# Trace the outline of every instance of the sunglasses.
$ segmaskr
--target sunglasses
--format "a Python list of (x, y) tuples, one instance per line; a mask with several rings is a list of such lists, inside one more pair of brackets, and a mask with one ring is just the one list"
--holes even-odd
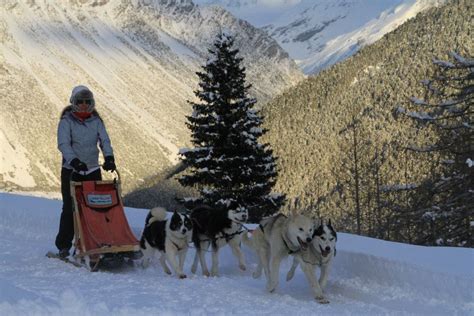
[(79, 100), (75, 100), (75, 105), (80, 105), (82, 104), (91, 105), (93, 101), (92, 99), (77, 99)]

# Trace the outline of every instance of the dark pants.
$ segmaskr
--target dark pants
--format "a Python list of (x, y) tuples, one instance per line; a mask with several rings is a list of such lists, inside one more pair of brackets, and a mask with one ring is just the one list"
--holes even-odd
[(94, 180), (94, 181), (102, 179), (101, 170), (99, 169), (87, 175), (82, 175), (72, 171), (71, 169), (62, 168), (61, 173), (61, 190), (63, 201), (63, 206), (60, 221), (59, 231), (56, 238), (55, 244), (58, 249), (70, 249), (72, 245), (72, 241), (74, 237), (73, 206), (73, 202), (70, 192), (70, 181), (81, 182), (81, 181)]

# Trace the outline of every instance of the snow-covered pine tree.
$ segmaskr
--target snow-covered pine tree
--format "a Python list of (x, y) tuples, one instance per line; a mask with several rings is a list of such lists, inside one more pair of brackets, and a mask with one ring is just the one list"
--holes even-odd
[(441, 154), (443, 164), (442, 173), (427, 180), (419, 189), (420, 193), (417, 205), (418, 223), (428, 223), (428, 229), (423, 232), (421, 243), (473, 247), (472, 231), (474, 223), (474, 118), (473, 104), (474, 98), (474, 58), (465, 58), (455, 53), (450, 53), (452, 61), (446, 61), (434, 60), (439, 69), (438, 73), (432, 80), (424, 80), (423, 84), (427, 86), (426, 101), (412, 97), (412, 103), (425, 110), (410, 112), (400, 109), (407, 115), (426, 125), (432, 125), (437, 132), (438, 138), (436, 142), (423, 151), (435, 151)]
[(277, 177), (275, 158), (268, 144), (262, 144), (257, 141), (267, 131), (262, 128), (262, 116), (254, 107), (256, 99), (248, 97), (248, 91), (251, 86), (245, 83), (245, 69), (241, 64), (243, 59), (237, 56), (240, 50), (233, 48), (234, 38), (224, 33), (218, 35), (212, 47), (209, 51), (210, 55), (206, 64), (202, 67), (203, 71), (196, 74), (200, 77), (199, 89), (194, 93), (200, 101), (196, 103), (192, 102), (193, 114), (187, 117), (187, 125), (191, 131), (193, 148), (180, 149), (184, 164), (188, 167), (188, 173), (180, 178), (179, 182), (185, 186), (194, 186), (199, 189), (200, 199), (184, 199), (185, 206), (189, 208), (197, 204), (202, 203), (215, 207), (235, 208), (239, 207), (248, 208), (250, 220), (255, 221), (262, 217), (275, 213), (284, 202), (286, 196), (270, 192)]

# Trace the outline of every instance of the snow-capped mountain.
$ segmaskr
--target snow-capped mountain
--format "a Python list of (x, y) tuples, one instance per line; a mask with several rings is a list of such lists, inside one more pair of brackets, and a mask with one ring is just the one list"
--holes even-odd
[(81, 84), (89, 86), (96, 96), (97, 109), (107, 125), (119, 168), (128, 177), (124, 187), (135, 185), (139, 179), (145, 178), (176, 162), (179, 148), (187, 143), (189, 132), (185, 124), (185, 115), (190, 115), (191, 107), (186, 101), (194, 98), (193, 90), (197, 88), (197, 77), (195, 73), (205, 61), (208, 49), (219, 31), (225, 30), (237, 36), (236, 42), (247, 69), (247, 78), (254, 87), (252, 92), (261, 103), (304, 77), (284, 50), (264, 32), (236, 18), (220, 7), (199, 7), (189, 0), (136, 0), (132, 1), (84, 0), (3, 0), (0, 5), (0, 79), (2, 83), (0, 101), (2, 105), (0, 131), (0, 186), (17, 186), (33, 189), (43, 189), (57, 186), (61, 158), (56, 146), (56, 130), (60, 112), (67, 105), (72, 87)]
[(212, 5), (222, 6), (237, 16), (268, 32), (289, 54), (306, 74), (313, 74), (352, 55), (362, 47), (374, 42), (423, 10), (443, 2), (443, 0), (300, 0), (194, 0), (199, 4), (207, 6)]

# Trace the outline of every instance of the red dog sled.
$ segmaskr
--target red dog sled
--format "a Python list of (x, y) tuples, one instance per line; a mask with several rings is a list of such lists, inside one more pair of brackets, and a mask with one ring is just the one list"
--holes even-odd
[(91, 271), (96, 271), (103, 263), (106, 266), (111, 263), (115, 266), (120, 262), (139, 258), (141, 254), (139, 242), (131, 230), (125, 215), (121, 196), (120, 175), (117, 170), (115, 172), (117, 176), (114, 180), (92, 181), (77, 182), (71, 181), (70, 187), (74, 208), (74, 214), (75, 252), (74, 257), (87, 264)]

